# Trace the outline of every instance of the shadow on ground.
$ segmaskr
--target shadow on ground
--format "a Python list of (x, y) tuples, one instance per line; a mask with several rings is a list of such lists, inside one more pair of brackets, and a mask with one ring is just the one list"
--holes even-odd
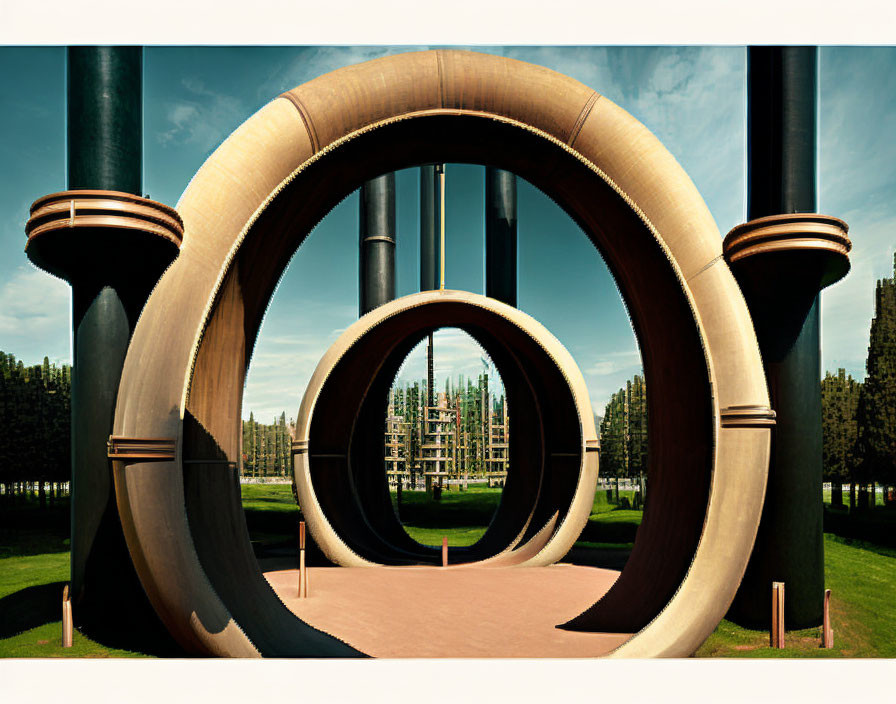
[(66, 582), (61, 581), (26, 588), (6, 596), (0, 599), (0, 639), (5, 639), (39, 626), (61, 620), (61, 603), (63, 590)]
[[(5, 639), (47, 624), (62, 621), (62, 593), (67, 582), (59, 581), (25, 588), (0, 599), (0, 639)], [(99, 644), (108, 648), (131, 651), (159, 657), (185, 657), (186, 655), (158, 623), (147, 624), (144, 620), (138, 618), (139, 614), (124, 614), (113, 622), (82, 632), (89, 638)], [(140, 633), (139, 638), (135, 638), (135, 633)]]

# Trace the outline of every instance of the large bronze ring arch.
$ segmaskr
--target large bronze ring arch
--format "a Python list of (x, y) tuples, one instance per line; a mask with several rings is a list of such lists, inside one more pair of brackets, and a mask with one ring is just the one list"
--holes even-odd
[(497, 511), (483, 538), (470, 548), (453, 548), (451, 563), (536, 566), (550, 564), (565, 556), (583, 530), (592, 508), (598, 470), (598, 441), (585, 381), (570, 354), (543, 326), (522, 311), (490, 298), (462, 291), (432, 291), (407, 296), (373, 310), (347, 329), (325, 354), (309, 382), (297, 419), (295, 469), (300, 504), (315, 540), (330, 560), (344, 566), (439, 563), (442, 551), (420, 545), (403, 530), (393, 510), (382, 465), (383, 410), (396, 373), (410, 350), (436, 326), (462, 328), (482, 345), (497, 364), (511, 408), (524, 409), (511, 415), (512, 468)]
[(292, 617), (264, 581), (250, 550), (235, 477), (240, 448), (239, 416), (245, 371), (265, 307), (288, 260), (315, 223), (346, 194), (376, 174), (430, 161), (486, 163), (520, 174), (556, 200), (598, 247), (616, 278), (641, 345), (651, 412), (649, 447), (651, 495), (629, 564), (608, 594), (566, 627), (636, 633), (615, 656), (687, 656), (705, 639), (725, 613), (745, 569), (761, 511), (769, 456), (768, 395), (752, 324), (744, 300), (723, 259), (719, 231), (692, 182), (652, 134), (625, 111), (578, 82), (541, 67), (471, 52), (434, 51), (393, 56), (329, 73), (275, 99), (248, 120), (215, 151), (192, 180), (177, 207), (186, 227), (179, 257), (160, 280), (137, 325), (124, 366), (113, 431), (125, 437), (168, 437), (176, 440), (174, 461), (114, 462), (116, 497), (130, 553), (150, 600), (172, 634), (190, 651), (216, 655), (347, 655), (354, 650)]

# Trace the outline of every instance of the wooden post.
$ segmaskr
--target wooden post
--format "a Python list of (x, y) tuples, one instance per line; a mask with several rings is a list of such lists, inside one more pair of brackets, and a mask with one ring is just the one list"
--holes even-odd
[(830, 604), (831, 590), (826, 588), (824, 596), (823, 613), (823, 639), (822, 648), (834, 648), (834, 634), (831, 623), (830, 616)]
[(770, 647), (781, 649), (785, 647), (784, 592), (785, 584), (782, 582), (773, 582), (772, 587), (772, 618), (770, 638)]
[(299, 598), (303, 598), (307, 597), (307, 573), (305, 561), (305, 522), (300, 520), (299, 529), (299, 545), (300, 549), (299, 560), (299, 587), (298, 594)]
[(448, 540), (447, 536), (443, 536), (442, 541), (442, 566), (447, 568), (448, 562)]
[(67, 583), (63, 590), (62, 613), (62, 648), (70, 648), (73, 644), (73, 630), (72, 609), (69, 591), (69, 586)]

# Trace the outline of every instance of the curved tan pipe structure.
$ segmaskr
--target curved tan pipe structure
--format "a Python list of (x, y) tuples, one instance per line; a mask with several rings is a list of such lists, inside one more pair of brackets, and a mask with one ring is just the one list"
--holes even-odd
[(300, 504), (316, 543), (331, 561), (344, 566), (440, 563), (440, 551), (410, 541), (394, 514), (382, 465), (382, 421), (388, 390), (409, 349), (435, 327), (455, 327), (465, 330), (496, 358), (510, 403), (524, 411), (519, 414), (526, 427), (513, 427), (510, 437), (521, 439), (524, 445), (513, 448), (514, 463), (496, 515), (482, 539), (470, 548), (452, 549), (451, 563), (541, 566), (555, 562), (569, 551), (585, 526), (593, 504), (598, 468), (598, 440), (585, 381), (570, 354), (541, 324), (523, 312), (498, 301), (471, 292), (441, 290), (409, 295), (376, 308), (348, 328), (325, 354), (309, 382), (297, 417), (294, 466)]
[(459, 161), (490, 164), (519, 174), (556, 199), (604, 255), (629, 308), (649, 381), (651, 497), (627, 568), (607, 595), (566, 627), (637, 633), (614, 654), (624, 656), (684, 656), (696, 649), (722, 618), (742, 577), (759, 519), (768, 464), (770, 410), (758, 349), (747, 308), (722, 256), (720, 235), (703, 201), (682, 169), (649, 131), (619, 107), (577, 81), (538, 66), (471, 52), (434, 51), (399, 55), (333, 71), (275, 99), (244, 123), (216, 150), (192, 180), (177, 207), (186, 227), (180, 256), (160, 280), (137, 325), (124, 367), (115, 416), (115, 435), (130, 439), (165, 438), (172, 442), (170, 457), (138, 462), (123, 455), (114, 462), (116, 494), (130, 552), (149, 598), (174, 637), (190, 651), (215, 655), (343, 655), (355, 652), (288, 615), (251, 562), (244, 520), (233, 499), (240, 445), (240, 398), (250, 355), (268, 300), (288, 260), (314, 225), (347, 193), (377, 174), (422, 163)]

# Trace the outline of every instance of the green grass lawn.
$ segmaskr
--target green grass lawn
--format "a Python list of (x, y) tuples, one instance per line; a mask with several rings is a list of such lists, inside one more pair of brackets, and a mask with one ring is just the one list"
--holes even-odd
[(72, 648), (62, 648), (61, 600), (64, 584), (69, 580), (69, 552), (43, 554), (0, 558), (0, 658), (13, 657), (45, 658), (54, 657), (148, 657), (141, 653), (107, 647), (74, 630)]
[[(885, 506), (885, 498), (882, 491), (877, 486), (875, 493), (875, 506)], [(845, 484), (841, 492), (842, 501), (844, 505), (848, 506), (850, 500), (848, 488)], [(825, 504), (831, 504), (831, 489), (823, 489), (823, 500)]]
[(405, 529), (413, 539), (424, 545), (441, 546), (443, 536), (447, 536), (449, 547), (469, 546), (477, 542), (485, 532), (500, 501), (501, 489), (491, 489), (484, 485), (470, 485), (466, 491), (444, 491), (440, 500), (435, 501), (425, 492), (402, 491), (401, 505), (398, 504), (396, 493), (392, 491), (392, 500)]
[[(788, 632), (785, 650), (770, 650), (767, 632), (745, 629), (724, 620), (698, 651), (697, 657), (896, 657), (896, 550), (827, 533), (825, 537), (826, 586), (832, 589), (832, 616), (835, 632), (835, 649), (819, 649), (820, 628)], [(69, 577), (68, 506), (63, 502), (40, 513), (35, 506), (25, 505), (0, 513), (0, 657), (140, 657), (144, 654), (107, 647), (75, 632), (73, 649), (62, 649), (60, 610), (62, 587)], [(444, 492), (440, 501), (434, 502), (421, 492), (404, 492), (399, 513), (409, 534), (423, 544), (440, 545), (442, 536), (448, 534), (450, 546), (472, 545), (484, 532), (500, 500), (500, 490), (475, 485), (465, 492)], [(294, 501), (290, 485), (242, 485), (242, 495), (250, 537), (259, 556), (274, 548), (295, 548), (296, 527), (302, 515)], [(586, 529), (565, 561), (594, 564), (589, 555), (604, 559), (609, 555), (621, 566), (633, 544), (642, 513), (610, 504), (604, 491), (598, 491)], [(883, 507), (867, 518), (876, 530), (889, 530), (893, 517)], [(631, 491), (619, 494), (632, 499)]]
[(893, 607), (896, 596), (896, 552), (864, 543), (854, 543), (834, 535), (825, 534), (825, 585), (831, 589), (831, 618), (834, 631), (834, 649), (820, 649), (821, 629), (817, 628), (786, 632), (784, 649), (770, 649), (768, 632), (745, 629), (724, 620), (696, 653), (697, 657), (888, 657), (896, 657), (896, 611)]
[(75, 631), (71, 648), (62, 648), (61, 602), (64, 585), (69, 580), (68, 521), (68, 504), (66, 500), (40, 511), (35, 502), (25, 502), (17, 507), (6, 507), (0, 515), (0, 657), (146, 657), (141, 653), (109, 648)]

